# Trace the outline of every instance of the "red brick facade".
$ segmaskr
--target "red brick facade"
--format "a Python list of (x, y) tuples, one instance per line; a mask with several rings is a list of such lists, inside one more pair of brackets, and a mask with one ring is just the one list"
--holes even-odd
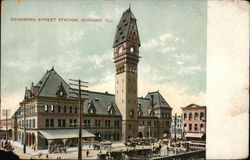
[(183, 123), (183, 136), (185, 137), (187, 133), (206, 133), (206, 106), (199, 106), (194, 104), (190, 104), (192, 105), (187, 106), (183, 108), (182, 107)]

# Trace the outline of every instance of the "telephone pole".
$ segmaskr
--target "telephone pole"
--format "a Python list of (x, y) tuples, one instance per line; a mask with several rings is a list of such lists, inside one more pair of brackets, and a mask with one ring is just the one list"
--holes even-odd
[(174, 123), (175, 125), (175, 133), (174, 137), (175, 135), (174, 139), (175, 137), (175, 143), (176, 141), (176, 127), (177, 123), (176, 125), (177, 119), (177, 113), (175, 113)]
[[(73, 96), (69, 96), (72, 98), (78, 98), (79, 100), (79, 113), (78, 117), (79, 121), (78, 126), (79, 131), (78, 134), (78, 160), (82, 160), (82, 117), (83, 105), (84, 101), (88, 98), (84, 98), (81, 96), (88, 96), (88, 94), (81, 93), (83, 92), (87, 92), (87, 90), (83, 90), (80, 88), (84, 87), (87, 88), (88, 86), (84, 84), (88, 84), (88, 82), (81, 81), (79, 78), (79, 80), (69, 79), (72, 83), (69, 83), (70, 86), (74, 86), (69, 88), (71, 91), (69, 93), (77, 95), (77, 97)], [(74, 88), (72, 87), (76, 86), (79, 88)]]
[(23, 107), (23, 116), (24, 120), (23, 125), (24, 131), (23, 144), (23, 152), (25, 155), (26, 151), (26, 108), (24, 104)]

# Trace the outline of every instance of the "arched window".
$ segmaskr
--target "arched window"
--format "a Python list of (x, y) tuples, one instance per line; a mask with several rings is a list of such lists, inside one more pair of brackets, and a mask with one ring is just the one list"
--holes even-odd
[(74, 109), (75, 107), (75, 113), (77, 113), (77, 107), (75, 105)]
[(193, 119), (197, 120), (198, 118), (198, 113), (195, 113), (195, 118)]
[(71, 114), (72, 112), (72, 106), (70, 106), (69, 111)]
[(67, 107), (65, 105), (64, 107), (64, 113), (68, 112), (67, 111)]
[(204, 119), (204, 112), (201, 112), (200, 114), (200, 118), (201, 120)]
[(61, 111), (61, 107), (62, 106), (58, 105), (58, 110), (59, 114)]
[(187, 116), (186, 112), (185, 114), (184, 112), (184, 120), (186, 120)]
[(189, 120), (193, 119), (192, 118), (192, 113), (189, 113)]
[(46, 108), (44, 108), (47, 113), (48, 111), (48, 105), (46, 103), (44, 107)]
[(54, 105), (51, 105), (51, 112), (54, 112)]

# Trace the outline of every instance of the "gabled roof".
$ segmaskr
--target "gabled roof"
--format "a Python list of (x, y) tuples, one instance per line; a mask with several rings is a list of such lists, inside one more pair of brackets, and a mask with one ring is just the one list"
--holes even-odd
[[(113, 48), (122, 43), (126, 41), (131, 41), (138, 44), (140, 47), (140, 43), (139, 36), (136, 23), (136, 19), (132, 12), (131, 11), (129, 7), (123, 14), (120, 20), (118, 25), (117, 26), (116, 32), (113, 44)], [(131, 37), (129, 40), (128, 35), (129, 37), (129, 31), (132, 31), (133, 29), (133, 34), (135, 31), (136, 38), (137, 39), (133, 41)]]
[(148, 113), (148, 108), (151, 107), (150, 99), (146, 98), (138, 98), (138, 105), (142, 105), (141, 106), (142, 115), (140, 116), (150, 116), (149, 111)]
[(58, 88), (61, 84), (65, 90), (67, 94), (66, 98), (67, 97), (72, 96), (69, 93), (69, 86), (59, 74), (55, 71), (53, 67), (52, 68), (52, 69), (48, 71), (47, 72), (43, 77), (37, 84), (36, 86), (40, 87), (39, 88), (39, 89), (35, 95), (36, 96), (42, 96), (53, 97), (57, 97), (57, 96), (56, 92), (57, 94)]
[(159, 92), (160, 91), (155, 91), (157, 92), (150, 92), (146, 95), (145, 99), (146, 98), (150, 99), (150, 103), (152, 107), (151, 101), (152, 103), (152, 97), (153, 99), (153, 107), (164, 107), (171, 108), (169, 104), (167, 102), (162, 96)]
[(207, 106), (202, 106), (195, 104), (191, 104), (183, 108), (200, 108), (205, 107)]
[(88, 113), (88, 108), (86, 107), (85, 106), (88, 106), (88, 104), (91, 104), (92, 102), (96, 109), (96, 114), (99, 114), (110, 115), (110, 111), (107, 109), (110, 107), (107, 107), (112, 105), (114, 112), (113, 111), (112, 115), (121, 115), (121, 114), (115, 102), (115, 96), (112, 94), (96, 92), (90, 91), (85, 92), (88, 94), (88, 100), (87, 100), (84, 102), (84, 113)]

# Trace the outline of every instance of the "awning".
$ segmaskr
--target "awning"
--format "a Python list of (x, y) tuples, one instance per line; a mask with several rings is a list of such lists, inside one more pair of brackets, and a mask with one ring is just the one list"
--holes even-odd
[[(5, 131), (7, 130), (7, 127), (1, 127), (0, 130)], [(8, 127), (8, 130), (11, 130), (11, 127)]]
[[(78, 129), (51, 129), (49, 130), (39, 130), (39, 131), (42, 135), (43, 136), (47, 139), (49, 140), (58, 139), (65, 139), (78, 138)], [(82, 130), (82, 137), (85, 138), (92, 138), (96, 136), (83, 129)]]
[(203, 138), (201, 137), (205, 134), (203, 133), (188, 133), (184, 136), (187, 138), (187, 137), (194, 138)]

